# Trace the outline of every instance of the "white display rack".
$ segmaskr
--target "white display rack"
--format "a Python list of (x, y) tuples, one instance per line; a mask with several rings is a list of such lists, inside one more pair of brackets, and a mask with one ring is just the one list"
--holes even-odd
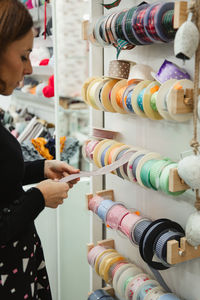
[(29, 93), (25, 93), (17, 90), (15, 90), (13, 94), (17, 100), (17, 102), (22, 101), (24, 102), (25, 101), (31, 105), (36, 106), (40, 105), (52, 108), (53, 110), (54, 108), (54, 97), (48, 98), (42, 96), (34, 95)]

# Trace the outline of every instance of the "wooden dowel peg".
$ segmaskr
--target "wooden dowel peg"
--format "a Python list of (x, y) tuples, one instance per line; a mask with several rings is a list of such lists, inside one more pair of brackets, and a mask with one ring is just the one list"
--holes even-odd
[(178, 172), (177, 168), (174, 168), (170, 170), (169, 179), (169, 191), (172, 192), (176, 192), (186, 190), (191, 188), (180, 178), (180, 177), (178, 173)]
[(196, 258), (200, 257), (200, 246), (196, 247), (191, 246), (187, 241), (185, 236), (180, 240), (180, 245), (179, 247), (179, 242), (175, 240), (168, 241), (167, 244), (167, 262), (170, 264), (176, 264), (190, 260)]
[(93, 198), (95, 194), (103, 198), (112, 200), (113, 202), (114, 200), (114, 191), (112, 190), (101, 190), (103, 191), (99, 191), (94, 194), (86, 194), (86, 206), (88, 210), (89, 208), (89, 201)]
[(183, 89), (177, 89), (179, 90), (173, 89), (172, 92), (173, 101), (171, 104), (171, 110), (173, 114), (183, 114), (192, 113), (193, 109), (193, 90), (189, 89), (187, 89), (185, 95)]
[(174, 13), (174, 23), (173, 25), (174, 29), (178, 29), (187, 19), (188, 15), (188, 11), (187, 6), (188, 8), (188, 3), (185, 1), (176, 2), (178, 1), (175, 2)]
[(88, 20), (84, 20), (83, 22), (82, 20), (82, 39), (84, 40), (88, 40), (88, 31), (89, 21)]
[(112, 239), (104, 239), (106, 240), (98, 241), (97, 243), (98, 245), (106, 248), (110, 248), (115, 249), (115, 241)]

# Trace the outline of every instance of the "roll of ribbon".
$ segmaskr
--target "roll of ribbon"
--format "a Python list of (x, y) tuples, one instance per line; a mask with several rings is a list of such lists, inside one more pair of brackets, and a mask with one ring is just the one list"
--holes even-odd
[(136, 151), (131, 157), (128, 163), (127, 169), (127, 173), (130, 181), (132, 182), (136, 182), (137, 181), (136, 178), (136, 168), (134, 164), (134, 163), (137, 158), (138, 157), (142, 158), (142, 154), (144, 157), (144, 155), (149, 152), (146, 150), (138, 150), (140, 151)]
[[(123, 168), (125, 168), (123, 167), (127, 168), (127, 164), (117, 169), (116, 170), (117, 175), (121, 178), (124, 179), (126, 178), (122, 175), (126, 175)], [(127, 148), (123, 150), (117, 155), (116, 160), (118, 160), (130, 149), (128, 148)]]
[(117, 79), (110, 79), (109, 81), (105, 83), (102, 89), (101, 94), (101, 100), (102, 104), (106, 109), (107, 111), (112, 112), (116, 112), (114, 108), (112, 107), (110, 95), (111, 95), (111, 91), (114, 86), (118, 81)]
[(83, 149), (83, 154), (84, 158), (90, 162), (93, 162), (93, 152), (95, 148), (99, 142), (98, 140), (90, 140), (89, 142), (84, 144)]
[(151, 184), (150, 179), (150, 171), (152, 167), (152, 166), (159, 160), (154, 159), (150, 160), (143, 164), (143, 165), (141, 169), (140, 176), (142, 182), (145, 187), (155, 189), (153, 185)]
[(106, 249), (104, 248), (97, 256), (95, 262), (94, 267), (97, 274), (99, 275), (99, 265), (103, 257), (107, 254), (116, 253), (116, 250), (114, 249)]
[[(142, 183), (141, 176), (141, 172), (143, 165), (149, 161), (150, 160), (156, 159), (156, 160), (160, 158), (160, 154), (159, 153), (151, 152), (147, 154), (146, 154), (140, 159), (136, 168), (136, 178), (138, 182), (141, 186), (145, 187), (146, 186)], [(146, 176), (149, 177), (149, 174), (150, 170), (146, 170), (147, 172)], [(154, 161), (153, 163), (155, 163)], [(144, 176), (143, 177), (144, 179)], [(148, 181), (148, 178), (147, 179)]]
[(157, 281), (153, 280), (147, 280), (147, 281), (142, 283), (138, 288), (139, 289), (136, 289), (135, 293), (132, 299), (133, 300), (143, 300), (145, 297), (151, 290), (159, 285)]
[(122, 40), (126, 40), (126, 39), (123, 32), (122, 27), (122, 21), (127, 11), (128, 10), (124, 10), (120, 13), (119, 13), (116, 19), (115, 26), (115, 32), (117, 36), (117, 38)]
[(134, 112), (131, 101), (131, 96), (132, 98), (133, 91), (136, 85), (137, 84), (130, 84), (132, 85), (128, 86), (124, 92), (122, 99), (123, 108), (129, 113), (132, 115)]
[(93, 152), (93, 160), (96, 166), (100, 168), (101, 167), (99, 159), (100, 159), (100, 153), (102, 146), (106, 143), (110, 142), (110, 140), (109, 139), (105, 139), (101, 141), (96, 146)]
[(150, 224), (144, 231), (140, 240), (139, 248), (141, 257), (142, 257), (145, 262), (149, 264), (152, 268), (162, 270), (166, 269), (168, 268), (161, 263), (152, 261), (154, 254), (154, 248), (153, 246), (155, 242), (162, 232), (166, 230), (172, 229), (181, 233), (185, 233), (182, 227), (177, 223), (167, 219), (158, 219)]
[(126, 269), (124, 271), (119, 278), (118, 282), (117, 283), (117, 289), (116, 289), (119, 295), (124, 298), (125, 297), (125, 293), (128, 281), (133, 278), (142, 272), (142, 270), (134, 265), (135, 264), (131, 264), (133, 265)]
[(136, 291), (140, 286), (140, 285), (146, 281), (150, 280), (150, 277), (146, 274), (138, 274), (140, 275), (135, 276), (129, 283), (127, 287), (127, 292), (128, 298), (126, 299), (130, 300), (134, 299), (134, 295)]
[(109, 44), (108, 42), (105, 42), (105, 40), (102, 35), (103, 32), (101, 30), (101, 26), (105, 19), (105, 16), (103, 16), (99, 18), (96, 22), (94, 26), (94, 32), (95, 38), (98, 42), (101, 47), (105, 47), (110, 45)]
[(88, 86), (89, 86), (92, 81), (99, 78), (100, 80), (100, 77), (91, 77), (87, 79), (84, 83), (81, 90), (81, 95), (83, 100), (88, 104), (87, 93)]
[(106, 282), (109, 283), (112, 281), (112, 277), (110, 276), (109, 275), (109, 271), (113, 264), (114, 265), (117, 261), (118, 263), (125, 262), (127, 261), (125, 257), (121, 256), (119, 256), (117, 257), (111, 258), (107, 260), (106, 265), (104, 271), (104, 275), (103, 277)]
[(102, 289), (99, 289), (95, 291), (88, 297), (88, 300), (105, 300), (103, 299), (108, 300), (113, 300), (115, 299), (111, 297), (106, 291)]
[(89, 210), (93, 211), (96, 215), (97, 213), (97, 211), (100, 204), (100, 203), (105, 199), (97, 195), (96, 195), (91, 199), (90, 200), (88, 204), (88, 206)]
[(152, 40), (148, 37), (144, 28), (144, 17), (148, 7), (150, 6), (146, 3), (139, 6), (138, 7), (134, 13), (133, 20), (133, 25), (134, 31), (138, 40), (139, 40), (141, 44), (146, 45), (152, 44)]
[(133, 214), (130, 213), (123, 217), (120, 227), (119, 225), (119, 230), (123, 233), (132, 241), (132, 235), (131, 237), (132, 229), (133, 227), (138, 220), (142, 218), (143, 217), (139, 216), (138, 215), (133, 213)]
[(122, 27), (123, 31), (127, 41), (131, 44), (134, 45), (142, 45), (141, 41), (139, 41), (137, 37), (133, 28), (133, 20), (134, 14), (137, 8), (138, 7), (133, 7), (127, 11), (124, 17)]
[[(117, 158), (120, 153), (124, 150), (126, 149), (127, 151), (128, 147), (129, 147), (130, 150), (130, 147), (127, 145), (123, 145), (119, 147), (114, 150), (113, 150), (111, 163), (113, 163), (121, 158), (117, 159)], [(117, 170), (117, 168), (114, 172), (113, 170), (113, 174), (114, 174), (118, 175), (116, 170)], [(130, 151), (125, 152), (127, 153)]]
[(94, 247), (89, 251), (87, 256), (88, 262), (92, 267), (94, 267), (95, 261), (97, 257), (101, 252), (105, 250), (105, 248), (101, 246), (97, 246), (95, 247)]
[(108, 259), (119, 257), (119, 254), (116, 252), (112, 252), (114, 253), (107, 253), (102, 256), (99, 263), (99, 274), (103, 279), (104, 277), (104, 272)]
[(119, 79), (128, 79), (131, 65), (133, 65), (136, 63), (123, 60), (112, 60), (111, 62), (110, 60), (109, 66), (108, 77)]
[(141, 238), (143, 233), (145, 230), (152, 222), (150, 219), (144, 218), (140, 218), (142, 219), (138, 220), (132, 230), (132, 235), (131, 233), (132, 238), (132, 242), (136, 244), (137, 245), (139, 245), (140, 241)]
[(94, 109), (99, 110), (99, 108), (96, 103), (96, 98), (99, 97), (99, 86), (101, 82), (102, 84), (102, 79), (96, 79), (92, 81), (89, 85), (87, 91), (87, 96), (88, 104), (94, 108)]
[(159, 113), (156, 106), (156, 102), (158, 91), (160, 87), (160, 85), (156, 82), (154, 81), (146, 87), (143, 97), (143, 107), (144, 111), (148, 118), (152, 119), (153, 120), (160, 120), (163, 118)]
[(150, 182), (154, 189), (158, 190), (160, 185), (160, 177), (163, 170), (166, 166), (173, 163), (170, 159), (166, 158), (161, 159), (163, 160), (159, 160), (154, 164), (153, 165), (150, 170)]
[[(119, 113), (123, 114), (127, 114), (128, 113), (124, 110), (122, 102), (122, 97), (123, 93), (127, 86), (127, 80), (121, 80), (117, 83), (116, 83), (111, 92), (111, 103), (115, 110)], [(119, 106), (118, 103), (122, 103), (121, 104), (122, 107)], [(119, 91), (121, 90), (122, 92)]]
[(99, 152), (97, 158), (98, 162), (100, 167), (104, 167), (105, 165), (105, 157), (106, 153), (110, 147), (116, 143), (114, 140), (108, 140), (107, 142), (103, 144), (99, 150)]
[(119, 292), (117, 288), (119, 279), (123, 273), (123, 272), (129, 268), (135, 266), (131, 263), (127, 263), (129, 264), (122, 265), (118, 268), (114, 275), (112, 284), (114, 289), (115, 289), (115, 291)]
[[(153, 81), (147, 80), (141, 81), (143, 82), (138, 83), (133, 92), (131, 102), (132, 100), (132, 106), (134, 110), (135, 113), (139, 116), (145, 118), (147, 118), (147, 115), (142, 111), (143, 107), (143, 95), (144, 91), (143, 90)], [(140, 107), (139, 105), (140, 103)]]
[(119, 89), (116, 94), (116, 102), (119, 107), (123, 109), (123, 96), (124, 92), (127, 88), (128, 84), (124, 86)]
[(106, 223), (110, 228), (115, 229), (117, 230), (121, 224), (122, 219), (126, 216), (129, 212), (125, 206), (118, 204), (110, 208), (109, 212), (107, 214), (106, 219)]
[(152, 290), (148, 292), (149, 293), (145, 296), (144, 300), (158, 300), (161, 295), (165, 294), (165, 292), (162, 288), (161, 286), (157, 286), (159, 287), (152, 288)]
[(113, 154), (117, 148), (121, 147), (123, 144), (121, 143), (117, 143), (117, 142), (111, 146), (106, 153), (104, 161), (105, 163), (105, 165), (111, 164), (112, 162), (112, 158)]
[(101, 218), (103, 222), (106, 222), (106, 218), (108, 210), (113, 206), (116, 204), (111, 200), (107, 199), (109, 200), (104, 199), (104, 200), (100, 202), (97, 212), (97, 215)]
[(147, 10), (144, 17), (144, 25), (145, 31), (147, 35), (154, 43), (163, 42), (163, 41), (159, 36), (156, 30), (155, 21), (155, 16), (159, 9), (161, 5), (160, 3), (155, 3), (151, 5)]
[(128, 264), (127, 260), (126, 262), (124, 262), (118, 263), (118, 262), (112, 266), (111, 266), (110, 270), (111, 274), (110, 275), (112, 278), (113, 279), (118, 269), (119, 269), (123, 266)]

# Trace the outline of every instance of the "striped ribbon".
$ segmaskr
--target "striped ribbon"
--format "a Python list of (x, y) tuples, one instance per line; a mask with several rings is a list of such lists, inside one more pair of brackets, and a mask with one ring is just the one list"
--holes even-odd
[(116, 7), (120, 4), (121, 0), (117, 0), (109, 4), (102, 4), (106, 9), (110, 9), (114, 7)]
[(118, 39), (117, 42), (117, 53), (116, 57), (118, 60), (119, 56), (119, 55), (122, 49), (129, 44), (128, 42), (124, 40)]

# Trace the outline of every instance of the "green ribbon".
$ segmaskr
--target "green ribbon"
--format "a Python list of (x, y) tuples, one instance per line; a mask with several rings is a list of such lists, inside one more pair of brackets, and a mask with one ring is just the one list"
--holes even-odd
[(153, 111), (158, 112), (156, 104), (156, 102), (158, 91), (154, 93), (153, 93), (150, 100), (150, 105)]
[(109, 4), (102, 4), (106, 9), (110, 9), (114, 7), (116, 7), (120, 4), (121, 0), (117, 0)]
[(140, 177), (142, 182), (146, 187), (150, 188), (155, 189), (153, 185), (151, 184), (150, 179), (150, 171), (153, 165), (159, 161), (155, 159), (153, 159), (148, 161), (142, 166), (140, 174)]
[(166, 166), (173, 163), (169, 158), (163, 158), (163, 159), (158, 161), (151, 167), (150, 172), (150, 182), (154, 189), (157, 190), (159, 189), (160, 183), (160, 177), (163, 170)]
[(119, 56), (119, 55), (121, 51), (123, 48), (124, 47), (128, 45), (129, 43), (126, 41), (118, 39), (117, 42), (117, 53), (116, 57), (118, 60)]

